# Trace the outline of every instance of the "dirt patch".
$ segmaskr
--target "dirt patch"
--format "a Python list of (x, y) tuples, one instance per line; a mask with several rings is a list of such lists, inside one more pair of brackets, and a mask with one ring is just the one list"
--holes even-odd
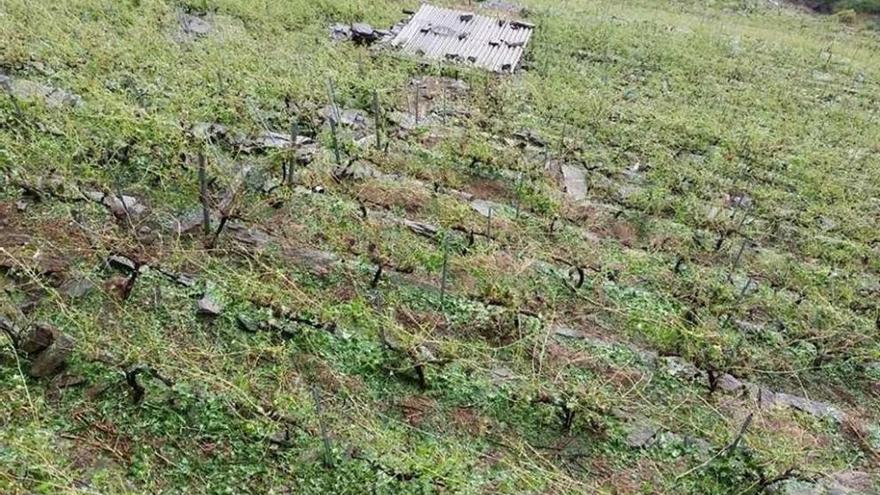
[[(424, 76), (410, 82), (410, 93), (408, 100), (409, 111), (415, 114), (416, 110), (415, 102), (418, 101), (418, 112), (423, 117), (434, 111), (442, 113), (449, 110), (455, 99), (467, 95), (470, 89), (469, 85), (463, 81), (446, 77)], [(418, 100), (415, 99), (418, 93)]]
[(469, 271), (460, 271), (457, 265), (453, 265), (450, 270), (455, 286), (458, 290), (471, 294), (487, 302), (500, 305), (511, 304), (514, 293), (510, 290), (511, 285), (505, 277), (514, 277), (526, 275), (532, 267), (529, 261), (518, 260), (510, 253), (503, 251), (471, 256), (467, 263)]
[(468, 322), (468, 323), (457, 329), (456, 335), (462, 338), (471, 338), (478, 337), (491, 343), (498, 345), (508, 345), (515, 341), (519, 338), (519, 332), (515, 314), (508, 312), (499, 312), (492, 314), (485, 318)]
[(623, 245), (627, 247), (633, 247), (638, 243), (639, 237), (639, 232), (637, 227), (626, 220), (618, 219), (611, 222), (612, 223), (603, 230), (606, 235), (615, 239)]
[(843, 424), (842, 432), (852, 443), (858, 446), (867, 457), (876, 463), (880, 463), (880, 452), (872, 441), (872, 434), (869, 425), (859, 418), (849, 417)]
[(406, 421), (412, 426), (417, 427), (423, 424), (426, 420), (428, 416), (436, 410), (436, 401), (424, 396), (413, 396), (402, 399), (398, 404), (401, 413)]
[(451, 423), (454, 428), (460, 431), (468, 434), (472, 436), (480, 436), (485, 434), (490, 428), (490, 421), (478, 413), (473, 408), (457, 407), (452, 410), (450, 414)]
[(671, 467), (662, 469), (651, 459), (641, 459), (623, 469), (602, 458), (595, 458), (590, 461), (590, 470), (596, 473), (600, 479), (600, 483), (612, 493), (621, 494), (630, 494), (643, 493), (644, 486), (660, 486), (661, 482), (658, 478), (660, 472), (668, 472)]
[(610, 207), (589, 202), (580, 202), (576, 203), (569, 203), (564, 205), (562, 213), (564, 218), (581, 226), (585, 226), (598, 225), (611, 219), (613, 214)]
[(28, 277), (30, 273), (47, 277), (52, 281), (59, 283), (63, 282), (71, 261), (79, 254), (89, 252), (89, 244), (83, 233), (68, 223), (61, 220), (37, 222), (20, 214), (13, 203), (0, 203), (0, 268)]
[(374, 181), (366, 183), (359, 188), (356, 193), (356, 197), (365, 203), (377, 205), (388, 208), (396, 207), (404, 209), (408, 213), (417, 213), (430, 199), (430, 194), (422, 188), (418, 187), (407, 187), (404, 185), (393, 184), (385, 182)]
[(678, 236), (666, 233), (660, 233), (651, 237), (650, 242), (650, 247), (651, 251), (670, 252), (678, 253), (684, 251), (685, 245), (685, 240)]
[(82, 472), (84, 476), (89, 477), (103, 471), (130, 465), (135, 444), (131, 438), (120, 432), (115, 424), (109, 421), (90, 418), (88, 413), (81, 410), (72, 413), (82, 427), (77, 434), (64, 434), (62, 443), (72, 462), (73, 467)]
[(324, 361), (314, 356), (303, 356), (297, 363), (297, 367), (307, 376), (319, 384), (323, 390), (336, 394), (345, 391), (353, 393), (359, 393), (365, 390), (365, 386), (360, 377), (356, 376), (351, 376), (343, 374), (334, 369)]
[(399, 307), (395, 314), (396, 321), (407, 329), (412, 331), (437, 330), (441, 332), (446, 328), (446, 318), (441, 313), (430, 311), (416, 311), (405, 308)]
[(465, 186), (464, 190), (473, 195), (476, 199), (492, 200), (500, 202), (509, 202), (512, 197), (509, 188), (509, 184), (499, 179), (477, 178)]

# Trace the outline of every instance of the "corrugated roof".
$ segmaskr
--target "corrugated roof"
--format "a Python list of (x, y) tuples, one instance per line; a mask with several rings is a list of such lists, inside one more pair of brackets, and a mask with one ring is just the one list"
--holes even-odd
[(513, 72), (517, 67), (535, 27), (531, 24), (515, 20), (511, 21), (484, 16), (473, 13), (442, 8), (424, 4), (394, 39), (392, 45), (400, 48), (403, 53), (422, 57), (433, 60), (445, 60), (474, 65), (494, 72)]

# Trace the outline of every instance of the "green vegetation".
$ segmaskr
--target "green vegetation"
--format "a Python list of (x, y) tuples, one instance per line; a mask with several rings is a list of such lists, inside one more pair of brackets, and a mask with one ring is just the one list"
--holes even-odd
[[(0, 97), (0, 284), (0, 470), (0, 493), (623, 493), (760, 494), (795, 482), (821, 490), (839, 484), (859, 493), (874, 493), (880, 476), (880, 124), (880, 44), (875, 32), (797, 9), (736, 1), (525, 0), (527, 19), (538, 27), (526, 53), (527, 70), (508, 76), (402, 58), (392, 50), (330, 39), (330, 25), (361, 21), (387, 28), (418, 3), (386, 0), (66, 0), (55, 2), (2, 1), (0, 11), (0, 72), (10, 77)], [(76, 341), (62, 373), (35, 378), (32, 367), (45, 351), (27, 352), (24, 339), (44, 323)], [(255, 135), (293, 129), (316, 142), (247, 152)], [(200, 162), (204, 159), (212, 234), (179, 230), (189, 214), (200, 218)], [(567, 195), (562, 165), (576, 168), (586, 176), (586, 199)], [(361, 110), (364, 120), (330, 129), (330, 94), (340, 109)], [(383, 148), (374, 147), (373, 94), (382, 108)], [(106, 261), (114, 254), (132, 259), (136, 270)], [(184, 30), (189, 14), (207, 27)], [(207, 299), (219, 315), (199, 314)], [(339, 142), (342, 166), (334, 158), (333, 141)], [(870, 2), (844, 6), (870, 12)], [(416, 97), (422, 120), (412, 123)]]
[(846, 10), (857, 12), (872, 14), (880, 14), (880, 3), (876, 0), (819, 0), (816, 4), (818, 10), (825, 10), (834, 12), (838, 12)]

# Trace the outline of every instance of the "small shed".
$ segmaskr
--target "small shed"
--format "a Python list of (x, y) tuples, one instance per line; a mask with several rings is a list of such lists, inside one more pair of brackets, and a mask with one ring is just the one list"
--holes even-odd
[(534, 30), (534, 24), (518, 20), (508, 20), (490, 17), (468, 12), (436, 7), (424, 3), (393, 40), (391, 44), (405, 54), (417, 56), (430, 60), (442, 60), (471, 65), (494, 72), (505, 73), (512, 73), (518, 68), (525, 50)]

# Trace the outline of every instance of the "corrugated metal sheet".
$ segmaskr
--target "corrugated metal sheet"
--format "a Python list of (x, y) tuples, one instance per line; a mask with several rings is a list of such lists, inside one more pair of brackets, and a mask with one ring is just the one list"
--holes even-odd
[(392, 40), (392, 45), (400, 48), (403, 53), (420, 56), (432, 60), (445, 60), (474, 65), (494, 72), (513, 72), (517, 67), (535, 27), (531, 24), (516, 20), (510, 21), (423, 4), (398, 35)]

